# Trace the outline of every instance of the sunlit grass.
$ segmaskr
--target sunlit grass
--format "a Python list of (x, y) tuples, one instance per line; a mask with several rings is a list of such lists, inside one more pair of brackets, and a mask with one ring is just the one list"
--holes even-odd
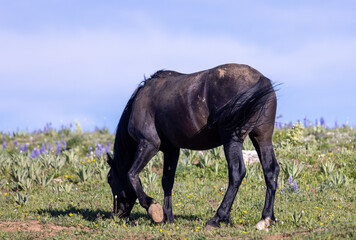
[[(203, 152), (181, 151), (173, 193), (173, 209), (176, 222), (172, 224), (154, 225), (148, 217), (144, 209), (137, 203), (133, 209), (131, 219), (111, 218), (112, 204), (111, 190), (106, 181), (106, 175), (109, 168), (106, 162), (105, 149), (108, 141), (113, 144), (113, 136), (105, 130), (87, 133), (67, 129), (30, 133), (0, 134), (0, 138), (7, 143), (0, 151), (0, 222), (15, 222), (14, 231), (0, 231), (0, 238), (36, 238), (54, 236), (60, 239), (73, 238), (144, 238), (203, 239), (224, 237), (263, 238), (267, 235), (278, 237), (315, 238), (353, 238), (356, 226), (355, 218), (356, 174), (356, 130), (346, 127), (330, 129), (320, 126), (305, 128), (297, 126), (292, 129), (277, 129), (274, 135), (274, 142), (277, 158), (281, 165), (281, 170), (275, 203), (275, 212), (278, 222), (269, 228), (269, 232), (260, 232), (255, 229), (255, 224), (259, 221), (263, 207), (266, 188), (261, 167), (258, 163), (247, 166), (247, 174), (239, 190), (231, 212), (232, 226), (223, 225), (219, 229), (205, 230), (205, 222), (213, 217), (225, 194), (228, 180), (226, 164), (221, 148)], [(161, 181), (163, 161), (161, 152), (148, 165), (140, 175), (146, 193), (162, 204), (163, 196)], [(35, 220), (44, 227), (41, 232), (29, 231), (22, 223), (30, 223)], [(48, 144), (55, 146), (58, 141), (66, 141), (67, 149), (61, 143), (60, 153), (55, 149), (48, 151)], [(41, 148), (43, 142), (46, 150), (46, 154), (31, 157), (33, 150)], [(46, 233), (46, 227), (61, 226), (60, 230), (51, 230), (53, 234)], [(27, 152), (19, 150), (26, 142)], [(244, 149), (252, 149), (248, 142)]]

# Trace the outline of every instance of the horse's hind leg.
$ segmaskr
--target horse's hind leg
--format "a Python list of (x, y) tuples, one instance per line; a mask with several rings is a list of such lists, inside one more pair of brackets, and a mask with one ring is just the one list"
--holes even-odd
[(224, 198), (215, 215), (212, 219), (207, 222), (206, 227), (219, 227), (221, 221), (229, 224), (231, 223), (230, 214), (231, 208), (239, 187), (246, 173), (245, 167), (242, 154), (242, 150), (243, 140), (235, 136), (227, 136), (229, 135), (223, 137), (224, 149), (225, 154), (228, 165), (229, 182), (227, 191)]
[(172, 192), (174, 181), (175, 174), (179, 156), (179, 148), (172, 148), (172, 149), (165, 151), (164, 152), (164, 165), (162, 181), (162, 185), (164, 192), (164, 203), (163, 207), (164, 213), (164, 221), (167, 222), (173, 222), (174, 218), (172, 208)]
[(154, 222), (158, 223), (163, 221), (163, 210), (160, 205), (153, 202), (153, 198), (147, 196), (143, 190), (142, 186), (139, 179), (139, 174), (151, 159), (158, 151), (157, 144), (153, 144), (152, 142), (145, 140), (140, 140), (138, 145), (133, 164), (128, 173), (128, 176), (131, 184), (142, 207), (143, 207), (147, 210), (149, 215)]
[(268, 125), (261, 126), (254, 130), (250, 133), (250, 137), (255, 147), (259, 157), (263, 169), (265, 180), (267, 186), (267, 190), (265, 199), (265, 203), (263, 211), (261, 220), (256, 224), (256, 229), (268, 231), (268, 226), (270, 226), (271, 222), (276, 220), (274, 214), (274, 204), (275, 194), (277, 186), (277, 182), (280, 169), (273, 150), (272, 142), (273, 126), (273, 122)]

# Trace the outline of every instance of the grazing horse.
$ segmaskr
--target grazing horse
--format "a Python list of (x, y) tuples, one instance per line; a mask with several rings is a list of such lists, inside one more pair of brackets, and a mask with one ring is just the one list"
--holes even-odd
[[(129, 217), (137, 197), (140, 205), (146, 209), (151, 219), (156, 223), (174, 221), (172, 209), (172, 191), (179, 154), (181, 148), (197, 150), (204, 150), (223, 145), (225, 156), (227, 161), (229, 178), (227, 190), (223, 200), (214, 217), (206, 223), (206, 227), (219, 227), (221, 222), (231, 224), (230, 214), (231, 208), (239, 187), (246, 173), (242, 152), (244, 139), (249, 136), (258, 154), (263, 170), (267, 189), (264, 207), (261, 220), (257, 223), (256, 227), (261, 230), (265, 230), (275, 220), (274, 211), (274, 202), (278, 176), (280, 171), (272, 146), (272, 139), (276, 110), (276, 95), (270, 80), (254, 69), (246, 65), (232, 64), (226, 64), (207, 70), (190, 74), (184, 74), (173, 71), (159, 71), (141, 83), (129, 100), (124, 110), (118, 125), (115, 140), (113, 158), (108, 155), (108, 162), (111, 167), (108, 176), (108, 182), (111, 187), (114, 198), (113, 207), (113, 214), (117, 214), (121, 217)], [(140, 179), (139, 174), (150, 160), (160, 149), (164, 155), (164, 165), (162, 183), (164, 194), (164, 201), (163, 208), (144, 192)]]

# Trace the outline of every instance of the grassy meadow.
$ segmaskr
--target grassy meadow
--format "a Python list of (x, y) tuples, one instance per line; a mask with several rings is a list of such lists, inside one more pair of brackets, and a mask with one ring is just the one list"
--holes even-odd
[[(255, 225), (260, 219), (263, 208), (266, 188), (260, 163), (254, 163), (247, 166), (247, 173), (237, 195), (231, 213), (233, 227), (222, 224), (221, 228), (208, 230), (204, 227), (206, 221), (213, 217), (226, 191), (228, 179), (226, 163), (221, 147), (201, 152), (182, 149), (180, 156), (173, 193), (173, 211), (175, 215), (175, 224), (154, 225), (148, 217), (144, 209), (138, 204), (133, 208), (131, 221), (111, 217), (112, 205), (112, 194), (106, 179), (109, 168), (106, 162), (106, 152), (111, 152), (115, 136), (106, 129), (100, 129), (90, 132), (83, 132), (77, 122), (75, 126), (53, 129), (49, 123), (43, 129), (33, 132), (0, 132), (0, 239), (36, 239), (40, 238), (59, 239), (234, 239), (278, 239), (283, 238), (306, 239), (355, 239), (356, 225), (355, 199), (356, 195), (356, 130), (347, 126), (328, 128), (320, 124), (304, 127), (300, 124), (276, 129), (274, 135), (275, 152), (281, 168), (275, 204), (275, 212), (278, 222), (269, 227), (269, 232), (262, 232), (255, 229)], [(149, 163), (140, 175), (145, 191), (159, 202), (163, 204), (163, 193), (161, 182), (163, 160), (160, 152)], [(253, 150), (251, 142), (247, 139), (244, 145), (245, 150)]]

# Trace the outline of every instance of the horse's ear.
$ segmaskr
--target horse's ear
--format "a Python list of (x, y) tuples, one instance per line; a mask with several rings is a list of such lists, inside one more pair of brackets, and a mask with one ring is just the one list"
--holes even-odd
[(109, 153), (107, 153), (107, 158), (108, 158), (107, 162), (111, 168), (113, 165), (113, 159), (111, 154)]

